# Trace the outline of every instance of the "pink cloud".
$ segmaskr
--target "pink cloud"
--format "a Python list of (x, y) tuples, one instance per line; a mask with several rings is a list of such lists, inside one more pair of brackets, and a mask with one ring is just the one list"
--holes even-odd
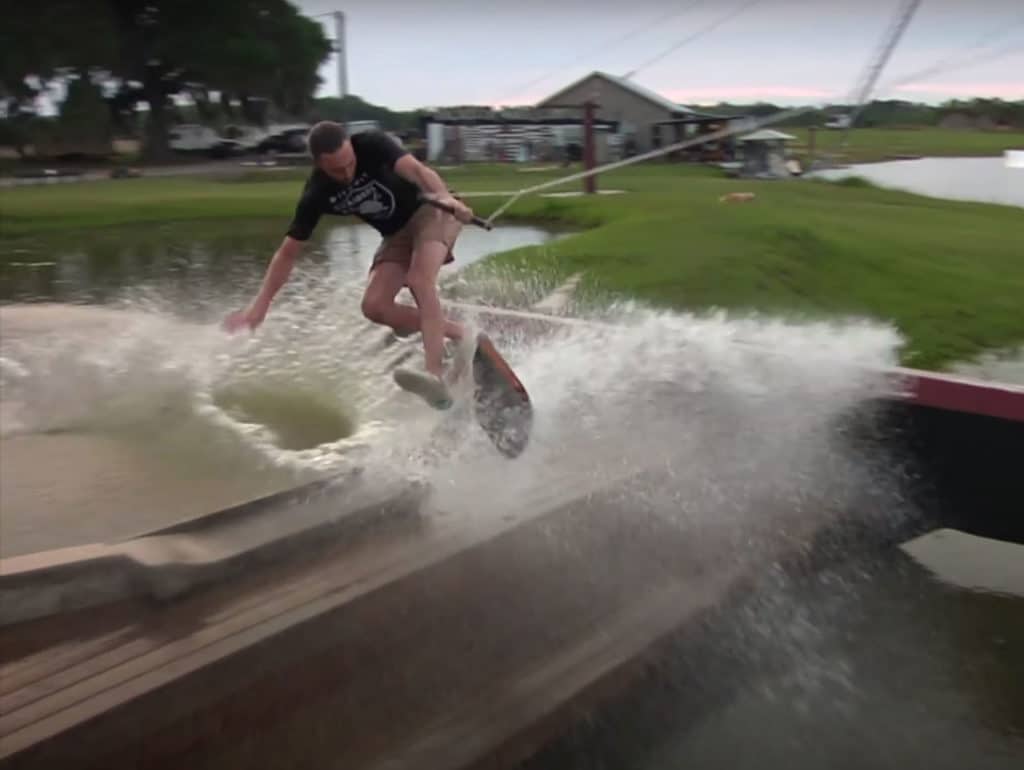
[(736, 85), (729, 86), (671, 89), (660, 91), (665, 97), (680, 103), (703, 103), (723, 101), (749, 101), (763, 99), (802, 99), (809, 100), (834, 99), (842, 95), (818, 88), (782, 85), (752, 86)]
[(893, 91), (947, 96), (1000, 98), (1010, 100), (1020, 99), (1024, 98), (1024, 82), (1016, 83), (979, 82), (971, 83), (961, 83), (923, 82), (906, 84), (893, 87)]
[(550, 95), (550, 92), (522, 95), (513, 98), (501, 99), (493, 99), (485, 100), (485, 103), (493, 107), (500, 107), (504, 106), (509, 107), (521, 106), (525, 107), (532, 106)]

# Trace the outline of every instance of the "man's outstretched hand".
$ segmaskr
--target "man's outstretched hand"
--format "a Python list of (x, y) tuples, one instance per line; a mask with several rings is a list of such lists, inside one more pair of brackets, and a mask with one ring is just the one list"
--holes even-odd
[(262, 323), (267, 312), (258, 308), (247, 308), (247, 309), (235, 312), (226, 317), (222, 324), (223, 328), (229, 333), (233, 333), (246, 328), (252, 331)]

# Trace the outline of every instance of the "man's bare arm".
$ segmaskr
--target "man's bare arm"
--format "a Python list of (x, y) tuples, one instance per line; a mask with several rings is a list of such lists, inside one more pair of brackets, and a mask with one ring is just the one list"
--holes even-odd
[(234, 313), (225, 320), (225, 326), (230, 332), (245, 326), (253, 328), (262, 323), (276, 294), (288, 280), (295, 263), (303, 248), (303, 242), (286, 236), (270, 261), (259, 292), (247, 309)]
[(463, 203), (451, 196), (445, 183), (437, 173), (409, 153), (396, 160), (394, 168), (396, 173), (419, 187), (423, 192), (448, 205), (455, 211), (455, 216), (465, 224), (472, 222), (474, 216), (472, 210)]

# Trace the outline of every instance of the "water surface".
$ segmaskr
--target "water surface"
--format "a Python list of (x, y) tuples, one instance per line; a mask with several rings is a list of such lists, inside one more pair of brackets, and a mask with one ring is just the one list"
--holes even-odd
[(853, 176), (862, 177), (880, 186), (943, 199), (992, 203), (1024, 207), (1024, 168), (1010, 167), (1004, 158), (933, 158), (854, 165), (848, 168), (819, 171), (813, 174), (826, 179), (840, 179)]

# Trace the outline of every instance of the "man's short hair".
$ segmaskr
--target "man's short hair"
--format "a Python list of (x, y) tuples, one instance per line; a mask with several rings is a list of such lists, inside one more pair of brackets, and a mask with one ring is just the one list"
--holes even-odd
[(346, 133), (344, 128), (341, 124), (330, 121), (322, 121), (317, 123), (310, 129), (307, 139), (307, 144), (310, 155), (314, 162), (318, 160), (320, 155), (334, 152), (340, 148), (345, 141)]

